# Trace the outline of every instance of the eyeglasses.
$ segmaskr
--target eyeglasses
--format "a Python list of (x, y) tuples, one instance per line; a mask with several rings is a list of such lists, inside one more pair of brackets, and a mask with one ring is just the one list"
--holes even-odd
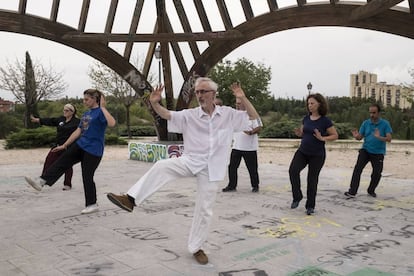
[(70, 112), (72, 111), (68, 109), (64, 109), (63, 112)]
[(212, 92), (216, 90), (207, 90), (201, 89), (199, 90), (195, 90), (195, 94), (199, 95), (199, 94), (203, 95), (209, 92)]

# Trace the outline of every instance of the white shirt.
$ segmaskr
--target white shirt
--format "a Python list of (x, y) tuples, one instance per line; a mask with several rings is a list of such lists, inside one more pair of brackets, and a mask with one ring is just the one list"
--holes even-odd
[(171, 111), (171, 117), (168, 121), (168, 132), (183, 133), (184, 149), (183, 154), (180, 158), (184, 161), (187, 167), (195, 174), (207, 167), (208, 167), (209, 177), (209, 181), (219, 181), (223, 180), (226, 174), (227, 166), (229, 159), (233, 133), (247, 129), (249, 122), (249, 117), (246, 111), (240, 111), (227, 106), (216, 106), (214, 111), (211, 117), (199, 107), (180, 111)]
[[(233, 138), (233, 149), (239, 150), (242, 151), (257, 151), (258, 149), (258, 135), (256, 134), (249, 135), (242, 131), (243, 132), (238, 132), (234, 133)], [(254, 120), (249, 120), (249, 127), (245, 130), (249, 131), (261, 126), (262, 126), (261, 120), (260, 119), (256, 119)]]

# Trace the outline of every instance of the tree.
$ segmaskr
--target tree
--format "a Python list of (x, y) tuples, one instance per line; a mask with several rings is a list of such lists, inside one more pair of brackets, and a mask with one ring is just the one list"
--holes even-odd
[(244, 58), (242, 58), (233, 63), (227, 60), (219, 63), (213, 67), (209, 74), (209, 75), (219, 86), (218, 96), (223, 100), (223, 104), (228, 105), (234, 105), (234, 98), (230, 89), (229, 88), (233, 82), (240, 82), (244, 91), (256, 108), (260, 114), (264, 114), (272, 108), (272, 98), (268, 89), (271, 77), (271, 67), (265, 67), (262, 63), (256, 64)]
[(407, 99), (408, 102), (411, 103), (411, 109), (414, 109), (414, 69), (409, 69), (408, 71), (413, 80), (411, 84), (407, 84), (402, 86), (406, 89), (403, 90), (403, 94), (402, 96)]
[(24, 124), (27, 128), (35, 128), (35, 125), (31, 122), (30, 118), (30, 114), (35, 114), (36, 116), (38, 115), (36, 97), (37, 99), (36, 85), (35, 76), (33, 68), (32, 61), (28, 52), (26, 52), (25, 73), (25, 102), (26, 108)]
[[(118, 102), (124, 106), (126, 110), (126, 118), (127, 134), (130, 139), (132, 137), (131, 130), (130, 109), (132, 105), (140, 99), (140, 97), (130, 85), (120, 76), (114, 71), (105, 65), (99, 62), (95, 62), (93, 66), (90, 65), (88, 74), (93, 84), (97, 89), (108, 92), (108, 93), (116, 98)], [(151, 83), (152, 76), (149, 76), (149, 80)]]
[(25, 63), (16, 59), (14, 64), (7, 62), (6, 67), (0, 67), (0, 89), (10, 91), (19, 102), (23, 103), (26, 107), (24, 123), (26, 128), (30, 127), (30, 114), (35, 114), (37, 116), (36, 105), (39, 101), (47, 99), (55, 99), (60, 97), (66, 89), (67, 85), (63, 80), (63, 75), (59, 72), (55, 72), (51, 66), (48, 69), (39, 63), (32, 63), (29, 53), (27, 51), (26, 54)]

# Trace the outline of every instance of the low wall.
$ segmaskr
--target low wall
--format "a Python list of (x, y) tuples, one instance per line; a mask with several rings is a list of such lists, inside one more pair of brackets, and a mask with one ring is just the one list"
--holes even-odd
[(174, 142), (170, 141), (166, 142), (148, 142), (129, 142), (128, 145), (129, 159), (133, 160), (149, 162), (155, 162), (162, 159), (172, 158), (181, 156), (183, 150), (183, 146), (182, 142)]
[[(182, 155), (184, 147), (183, 146), (182, 141), (163, 141), (146, 140), (142, 141), (129, 142), (128, 147), (129, 159), (148, 162), (155, 162), (162, 159), (178, 157)], [(259, 139), (259, 149), (272, 148), (285, 148), (290, 147), (296, 149), (300, 143), (300, 139)], [(390, 143), (387, 143), (387, 152), (414, 152), (414, 141), (398, 140), (394, 140)], [(332, 142), (327, 142), (326, 145), (327, 150), (334, 149), (341, 149), (345, 150), (354, 149), (359, 149), (362, 145), (362, 141), (350, 140), (339, 140)]]

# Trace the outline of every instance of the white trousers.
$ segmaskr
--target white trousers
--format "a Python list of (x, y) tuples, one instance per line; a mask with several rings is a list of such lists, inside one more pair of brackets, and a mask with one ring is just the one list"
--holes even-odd
[[(206, 168), (195, 175), (197, 178), (197, 190), (192, 225), (188, 241), (188, 249), (190, 253), (195, 253), (200, 249), (207, 238), (213, 213), (213, 208), (217, 194), (218, 182), (214, 182), (209, 181), (208, 173), (208, 169)], [(180, 178), (195, 176), (179, 158), (172, 158), (158, 161), (131, 187), (127, 193), (130, 196), (134, 198), (137, 205), (141, 203), (159, 189), (169, 182), (173, 181)]]

